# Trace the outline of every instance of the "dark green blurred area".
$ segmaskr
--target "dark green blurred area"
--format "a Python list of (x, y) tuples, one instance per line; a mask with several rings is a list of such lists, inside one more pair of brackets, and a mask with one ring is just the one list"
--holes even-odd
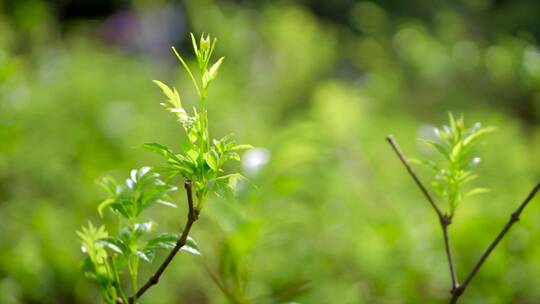
[[(56, 1), (23, 0), (0, 3), (0, 303), (99, 303), (97, 287), (77, 268), (82, 257), (75, 231), (89, 220), (110, 222), (112, 218), (99, 219), (95, 208), (104, 195), (93, 181), (107, 173), (123, 179), (131, 168), (159, 164), (160, 159), (139, 148), (144, 142), (160, 142), (176, 148), (184, 133), (173, 117), (158, 105), (163, 97), (150, 80), (159, 79), (177, 86), (185, 103), (196, 104), (195, 95), (169, 48), (176, 44), (189, 57), (188, 32), (207, 32), (219, 38), (216, 53), (227, 58), (210, 93), (208, 104), (211, 129), (216, 138), (234, 131), (239, 140), (259, 147), (253, 154), (244, 156), (241, 166), (250, 180), (235, 198), (212, 198), (192, 233), (204, 252), (201, 258), (180, 254), (157, 285), (144, 296), (142, 303), (227, 303), (212, 279), (212, 274), (225, 281), (229, 289), (254, 303), (445, 303), (449, 292), (450, 282), (440, 230), (435, 217), (383, 138), (392, 132), (411, 158), (425, 155), (417, 141), (446, 120), (447, 110), (464, 114), (469, 124), (476, 122), (500, 127), (476, 151), (482, 157), (477, 184), (493, 189), (491, 193), (469, 199), (460, 206), (451, 230), (459, 272), (462, 278), (540, 176), (540, 18), (540, 2), (479, 0), (429, 1), (250, 1)], [(463, 297), (463, 303), (536, 303), (540, 302), (540, 202), (536, 199), (487, 262)], [(157, 207), (150, 212), (164, 230), (179, 230), (185, 220), (184, 193), (175, 194), (179, 208), (173, 211)], [(143, 277), (157, 267), (144, 264)], [(419, 169), (426, 181), (430, 174)]]

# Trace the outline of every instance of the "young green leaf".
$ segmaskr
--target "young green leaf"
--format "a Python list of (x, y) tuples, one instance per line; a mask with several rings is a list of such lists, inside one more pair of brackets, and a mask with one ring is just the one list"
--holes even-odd
[(490, 192), (490, 190), (486, 188), (475, 188), (471, 190), (467, 192), (466, 192), (464, 196), (467, 197), (481, 194)]
[(238, 144), (240, 145), (236, 145), (229, 149), (227, 150), (231, 151), (242, 150), (247, 150), (255, 148), (251, 145), (247, 144)]
[(98, 214), (102, 217), (103, 217), (103, 213), (105, 209), (114, 203), (115, 203), (115, 199), (113, 198), (108, 198), (104, 200), (98, 205), (97, 211), (98, 209)]
[(118, 186), (115, 180), (107, 175), (96, 182), (97, 184), (109, 194), (111, 195), (115, 195), (116, 194), (118, 190)]
[(177, 160), (178, 158), (172, 150), (165, 146), (157, 143), (147, 143), (143, 144), (143, 147), (160, 155), (163, 156), (167, 157), (171, 159)]
[(197, 255), (201, 255), (201, 253), (198, 244), (189, 236), (188, 235), (186, 242), (187, 243), (183, 246), (182, 246), (181, 250), (185, 251), (189, 253)]
[[(166, 183), (160, 179), (159, 173), (153, 171), (148, 167), (143, 167), (137, 170), (132, 170), (130, 178), (126, 179), (126, 187), (117, 187), (117, 193), (104, 200), (98, 207), (98, 212), (102, 215), (105, 209), (109, 209), (120, 214), (127, 219), (134, 220), (144, 210), (148, 208), (158, 201), (164, 205), (171, 205), (173, 204), (162, 203), (170, 201), (168, 193), (177, 190), (177, 188)], [(154, 144), (150, 146), (156, 147)]]
[(164, 94), (168, 99), (167, 100), (173, 107), (174, 108), (182, 108), (181, 101), (180, 97), (176, 89), (172, 89), (163, 83), (157, 80), (153, 80), (154, 83), (158, 85)]
[(130, 253), (130, 249), (128, 245), (121, 239), (117, 237), (105, 237), (100, 239), (99, 238), (98, 242), (103, 244), (110, 249), (119, 254), (123, 255), (127, 255)]
[(219, 170), (216, 157), (215, 156), (212, 152), (207, 152), (204, 154), (204, 158), (209, 167), (214, 171), (218, 171)]
[(202, 79), (203, 87), (206, 89), (215, 78), (217, 75), (219, 69), (225, 57), (221, 57), (216, 63), (214, 63), (212, 67), (208, 70), (204, 72)]
[(428, 166), (435, 171), (434, 181), (432, 182), (432, 186), (436, 193), (446, 199), (450, 209), (450, 215), (454, 214), (456, 208), (463, 199), (467, 197), (485, 192), (487, 189), (478, 188), (465, 192), (463, 188), (477, 177), (472, 170), (479, 162), (479, 158), (471, 156), (471, 150), (482, 136), (496, 130), (491, 127), (484, 128), (478, 123), (469, 128), (465, 127), (465, 121), (462, 114), (457, 120), (452, 113), (449, 113), (449, 119), (450, 127), (444, 126), (440, 129), (436, 128), (435, 133), (438, 139), (436, 141), (426, 140), (421, 140), (434, 150), (444, 156), (444, 164), (438, 164), (432, 160), (420, 160), (412, 162)]
[(166, 232), (167, 233), (162, 233), (153, 238), (147, 242), (146, 248), (166, 249), (170, 249), (174, 248), (180, 236), (180, 235), (176, 233)]
[(145, 253), (146, 252), (141, 251), (137, 251), (135, 252), (136, 256), (149, 263), (151, 262), (152, 258)]

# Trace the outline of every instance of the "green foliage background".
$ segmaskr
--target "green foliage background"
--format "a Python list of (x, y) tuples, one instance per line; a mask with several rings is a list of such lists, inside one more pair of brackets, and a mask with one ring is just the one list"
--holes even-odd
[[(159, 284), (142, 298), (145, 303), (226, 303), (208, 271), (224, 280), (230, 290), (253, 303), (445, 303), (450, 283), (438, 221), (383, 138), (392, 132), (410, 158), (428, 154), (416, 138), (429, 136), (431, 126), (445, 123), (447, 112), (464, 113), (467, 121), (500, 127), (498, 131), (488, 135), (475, 152), (482, 157), (479, 183), (494, 190), (462, 202), (450, 228), (458, 269), (464, 275), (540, 176), (540, 60), (538, 22), (531, 14), (539, 7), (535, 1), (500, 2), (464, 0), (460, 1), (411, 1), (410, 9), (384, 2), (358, 2), (337, 18), (321, 18), (305, 2), (273, 1), (250, 4), (241, 2), (187, 1), (180, 4), (186, 16), (186, 26), (195, 33), (208, 32), (219, 39), (216, 55), (227, 57), (208, 97), (210, 127), (217, 138), (234, 131), (238, 140), (270, 151), (270, 159), (238, 193), (237, 197), (211, 198), (192, 233), (204, 254), (199, 258), (180, 253)], [(160, 158), (139, 148), (144, 142), (159, 142), (175, 148), (184, 131), (158, 104), (163, 98), (151, 79), (161, 79), (178, 88), (187, 106), (196, 105), (196, 94), (167, 47), (160, 57), (125, 51), (101, 40), (96, 20), (56, 22), (54, 6), (36, 0), (5, 3), (0, 9), (0, 303), (94, 303), (100, 298), (96, 286), (77, 268), (82, 257), (74, 231), (96, 214), (97, 203), (105, 197), (93, 181), (105, 174), (124, 178), (131, 168), (160, 164)], [(463, 303), (537, 303), (540, 298), (540, 204), (536, 199), (487, 262), (463, 297)], [(180, 190), (173, 197), (180, 207), (172, 212), (163, 208), (149, 210), (167, 231), (179, 230), (185, 219), (185, 194)], [(166, 2), (134, 1), (133, 10), (141, 13)], [(182, 34), (180, 51), (191, 60), (187, 32)], [(431, 172), (418, 168), (425, 181)], [(140, 276), (150, 273), (155, 267), (147, 267)]]

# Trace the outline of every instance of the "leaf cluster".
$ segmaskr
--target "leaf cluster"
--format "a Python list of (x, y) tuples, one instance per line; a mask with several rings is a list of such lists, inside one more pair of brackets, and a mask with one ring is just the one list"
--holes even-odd
[(171, 178), (180, 176), (193, 181), (197, 203), (196, 210), (200, 212), (206, 200), (208, 194), (213, 191), (218, 193), (225, 190), (235, 190), (238, 181), (245, 178), (239, 173), (224, 174), (224, 165), (231, 160), (240, 161), (239, 151), (252, 148), (252, 145), (237, 144), (234, 138), (234, 134), (230, 134), (222, 138), (210, 140), (206, 108), (205, 104), (209, 85), (213, 82), (220, 68), (224, 58), (222, 57), (210, 66), (210, 61), (215, 47), (216, 39), (211, 40), (210, 36), (202, 35), (198, 45), (195, 37), (191, 35), (194, 52), (198, 63), (198, 79), (182, 56), (173, 48), (174, 52), (191, 79), (199, 97), (199, 110), (194, 106), (190, 114), (183, 106), (180, 95), (176, 88), (169, 86), (158, 80), (154, 80), (165, 96), (165, 101), (160, 104), (175, 115), (185, 131), (187, 139), (180, 143), (181, 153), (176, 153), (171, 149), (159, 143), (146, 143), (144, 147), (166, 158), (165, 166), (161, 170)]
[(84, 260), (82, 261), (81, 266), (86, 276), (94, 280), (99, 284), (102, 298), (108, 303), (114, 303), (118, 295), (121, 290), (116, 279), (118, 275), (115, 265), (110, 262), (110, 257), (104, 245), (100, 240), (107, 238), (108, 234), (104, 226), (96, 227), (89, 221), (88, 225), (77, 232), (81, 245), (81, 249), (85, 256)]
[(474, 147), (484, 135), (485, 135), (497, 129), (493, 127), (482, 127), (480, 123), (476, 123), (471, 127), (466, 127), (463, 115), (456, 119), (453, 114), (449, 112), (449, 126), (445, 125), (441, 128), (434, 128), (436, 139), (432, 140), (421, 139), (422, 142), (442, 157), (442, 161), (438, 161), (428, 159), (424, 160), (411, 159), (412, 162), (423, 164), (429, 168), (435, 173), (431, 185), (435, 192), (446, 200), (450, 211), (450, 215), (453, 215), (457, 207), (464, 198), (489, 191), (485, 188), (474, 188), (464, 192), (464, 188), (471, 182), (477, 178), (477, 174), (474, 173), (474, 168), (480, 163), (480, 158), (473, 155), (472, 151)]
[(177, 206), (172, 203), (168, 193), (177, 190), (177, 187), (169, 185), (160, 179), (159, 173), (151, 171), (150, 167), (143, 167), (138, 170), (132, 170), (129, 178), (126, 179), (124, 187), (118, 185), (116, 181), (110, 177), (104, 177), (97, 183), (111, 196), (98, 205), (98, 211), (101, 216), (105, 208), (109, 207), (113, 210), (129, 220), (135, 220), (141, 213), (144, 210), (156, 203), (173, 207)]
[[(137, 170), (132, 170), (124, 185), (119, 185), (112, 177), (104, 177), (98, 183), (109, 195), (98, 206), (98, 212), (102, 217), (105, 210), (109, 210), (118, 217), (120, 229), (117, 234), (111, 235), (103, 225), (96, 229), (90, 221), (87, 227), (83, 227), (77, 232), (84, 252), (86, 256), (83, 264), (86, 274), (97, 281), (101, 288), (104, 300), (108, 303), (116, 303), (119, 297), (126, 304), (127, 300), (121, 284), (122, 268), (127, 268), (127, 272), (132, 279), (132, 293), (136, 292), (136, 288), (139, 260), (151, 263), (155, 256), (157, 251), (161, 249), (170, 249), (174, 247), (179, 238), (179, 234), (169, 232), (155, 233), (156, 222), (149, 220), (141, 220), (142, 212), (154, 205), (163, 205), (169, 207), (176, 207), (172, 202), (168, 193), (176, 190), (176, 186), (171, 186), (160, 178), (160, 174), (148, 167), (143, 167)], [(182, 249), (191, 253), (200, 254), (197, 244), (193, 239), (189, 238), (186, 246)]]

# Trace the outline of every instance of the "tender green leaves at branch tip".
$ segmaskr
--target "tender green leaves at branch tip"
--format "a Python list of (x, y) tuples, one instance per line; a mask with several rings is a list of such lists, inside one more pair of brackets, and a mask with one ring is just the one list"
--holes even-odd
[(130, 177), (126, 179), (125, 185), (121, 186), (111, 177), (105, 177), (98, 182), (109, 195), (109, 197), (101, 202), (98, 206), (98, 213), (103, 216), (104, 209), (109, 208), (128, 220), (133, 220), (137, 218), (142, 211), (157, 203), (171, 207), (176, 207), (172, 202), (168, 193), (177, 190), (177, 187), (169, 185), (160, 179), (159, 173), (153, 171), (148, 167), (143, 167), (140, 169), (131, 171)]
[(114, 303), (118, 295), (120, 288), (117, 280), (116, 279), (117, 276), (116, 269), (109, 261), (110, 256), (107, 253), (105, 245), (98, 241), (108, 237), (108, 233), (104, 226), (96, 227), (89, 221), (87, 227), (82, 227), (80, 231), (77, 231), (82, 251), (86, 256), (81, 264), (81, 267), (87, 277), (95, 280), (99, 285), (103, 299), (108, 303)]
[(224, 59), (224, 57), (219, 58), (210, 68), (208, 68), (217, 40), (216, 38), (211, 39), (210, 35), (201, 35), (198, 45), (194, 35), (191, 33), (191, 39), (194, 52), (197, 61), (200, 77), (200, 81), (197, 81), (195, 75), (185, 60), (173, 46), (172, 49), (178, 60), (179, 60), (191, 79), (200, 98), (205, 98), (209, 86), (216, 77)]
[(236, 144), (233, 134), (217, 139), (210, 140), (206, 107), (206, 97), (208, 87), (215, 79), (224, 59), (223, 56), (210, 66), (210, 62), (216, 45), (216, 39), (211, 39), (209, 35), (202, 35), (198, 42), (192, 34), (191, 39), (195, 56), (197, 60), (199, 75), (198, 79), (182, 56), (173, 48), (175, 54), (191, 79), (195, 88), (199, 95), (199, 110), (193, 109), (193, 113), (189, 113), (183, 108), (180, 96), (177, 90), (159, 81), (154, 81), (165, 95), (167, 101), (162, 104), (166, 109), (175, 114), (186, 132), (187, 141), (181, 143), (182, 153), (177, 153), (167, 147), (157, 143), (148, 143), (142, 146), (166, 158), (165, 166), (159, 169), (162, 172), (166, 173), (169, 178), (180, 176), (193, 181), (197, 204), (196, 208), (199, 212), (205, 203), (208, 193), (235, 189), (239, 181), (245, 179), (238, 173), (226, 174), (223, 169), (226, 163), (231, 160), (240, 161), (239, 151), (252, 148), (252, 145)]
[(217, 73), (224, 59), (224, 57), (222, 57), (215, 63), (213, 65), (209, 70), (204, 71), (202, 79), (203, 88), (208, 88), (209, 84), (214, 80), (217, 75)]
[(179, 122), (183, 125), (186, 130), (190, 129), (193, 123), (193, 118), (189, 116), (183, 107), (180, 98), (178, 91), (174, 88), (170, 89), (167, 85), (157, 80), (152, 81), (157, 84), (160, 88), (166, 97), (167, 97), (166, 102), (161, 103), (166, 109), (175, 114), (178, 118)]
[[(148, 262), (152, 262), (158, 250), (169, 250), (174, 248), (180, 236), (178, 233), (173, 233), (167, 232), (158, 234), (152, 238), (148, 235), (154, 230), (155, 224), (150, 221), (147, 222), (137, 222), (123, 228), (116, 236), (110, 236), (103, 225), (96, 229), (90, 221), (87, 227), (82, 227), (77, 234), (82, 245), (81, 250), (85, 254), (85, 258), (81, 266), (85, 272), (87, 276), (95, 280), (100, 285), (102, 292), (102, 296), (107, 303), (116, 303), (117, 298), (122, 297), (123, 293), (121, 289), (117, 270), (115, 265), (128, 263), (132, 263), (134, 258)], [(200, 250), (197, 243), (189, 236), (182, 250), (189, 253), (200, 255)]]
[(107, 258), (107, 254), (105, 250), (104, 251), (104, 246), (97, 243), (98, 240), (109, 236), (103, 225), (97, 228), (89, 221), (87, 227), (83, 226), (80, 231), (77, 231), (77, 234), (81, 243), (81, 249), (83, 253), (87, 254), (88, 258), (96, 265), (102, 265)]
[(471, 127), (466, 127), (463, 115), (456, 119), (452, 113), (449, 113), (449, 126), (445, 125), (441, 128), (435, 128), (434, 131), (436, 136), (436, 140), (430, 140), (420, 139), (420, 141), (426, 145), (443, 158), (443, 161), (410, 159), (411, 163), (421, 164), (431, 169), (434, 173), (434, 178), (431, 185), (435, 192), (447, 201), (451, 215), (453, 215), (458, 205), (464, 198), (490, 191), (484, 188), (474, 188), (467, 191), (463, 189), (466, 185), (478, 177), (473, 171), (475, 167), (479, 164), (480, 158), (472, 155), (472, 150), (482, 137), (487, 134), (496, 130), (494, 127), (482, 127), (480, 123), (476, 123)]
[[(221, 62), (224, 58), (222, 57), (208, 70), (207, 68), (216, 45), (217, 39), (211, 39), (210, 35), (206, 35), (202, 34), (199, 40), (199, 44), (197, 47), (196, 37), (192, 34), (190, 34), (193, 47), (196, 58), (198, 63), (199, 69), (202, 75), (207, 74), (212, 75), (214, 79)], [(202, 87), (207, 87), (206, 85)]]

